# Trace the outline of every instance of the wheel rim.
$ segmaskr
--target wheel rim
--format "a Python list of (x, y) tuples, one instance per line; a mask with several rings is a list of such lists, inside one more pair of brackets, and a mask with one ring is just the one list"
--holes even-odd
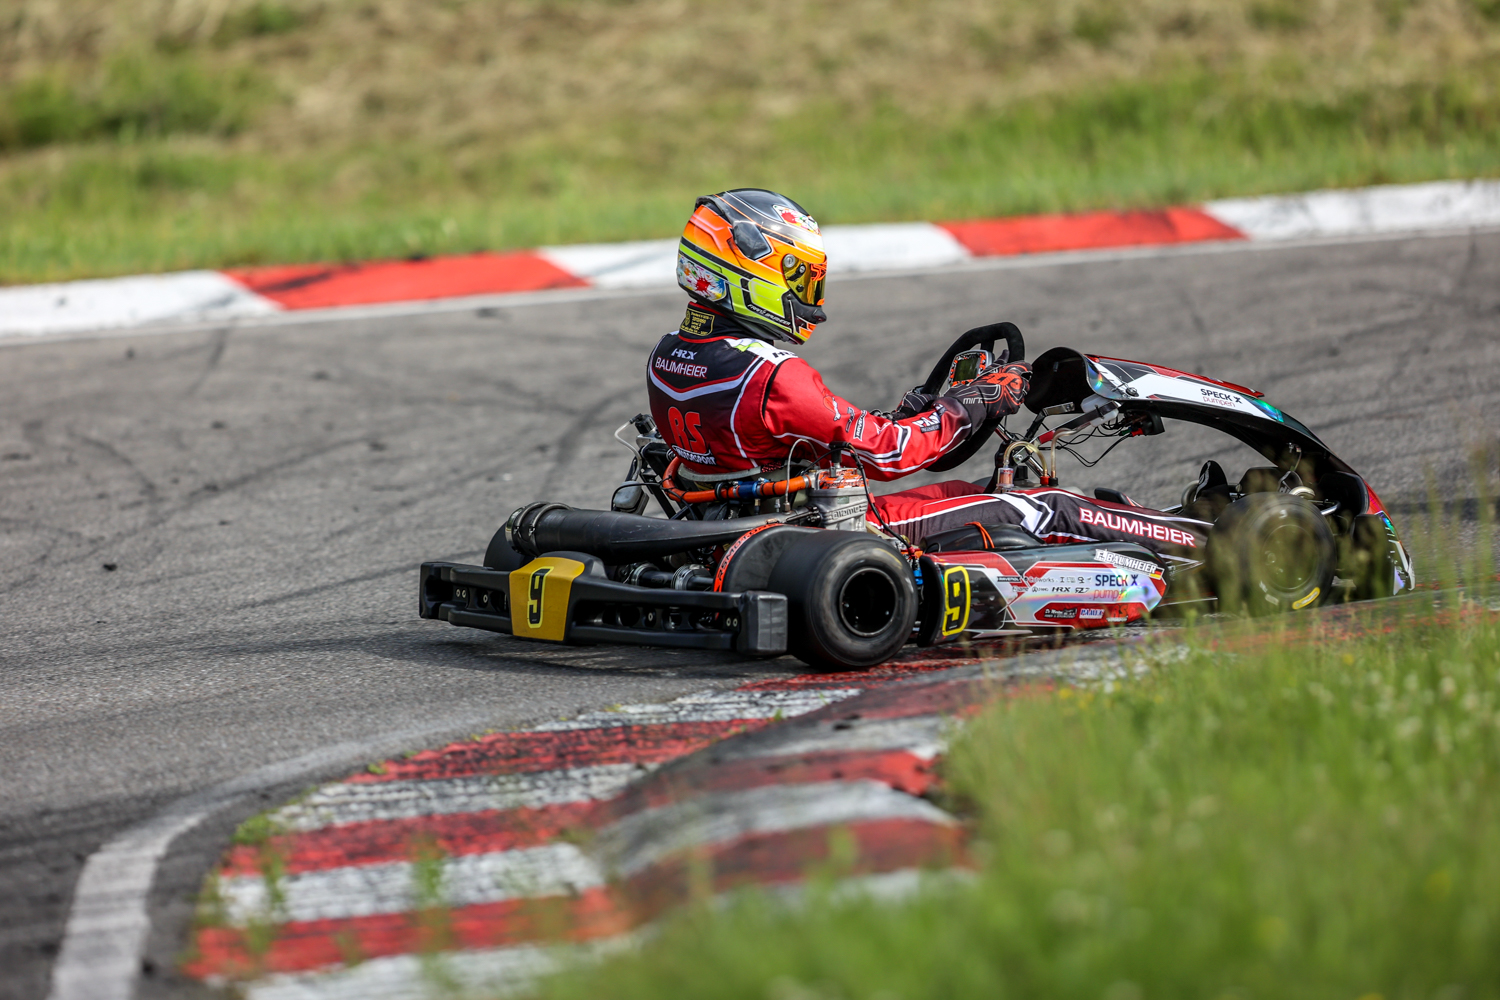
[(1264, 582), (1274, 589), (1283, 593), (1293, 593), (1305, 588), (1311, 583), (1316, 572), (1317, 540), (1301, 526), (1293, 524), (1281, 524), (1266, 535), (1261, 562), (1265, 571)]
[(896, 586), (887, 574), (877, 569), (867, 568), (856, 571), (845, 581), (840, 591), (838, 603), (841, 621), (849, 631), (861, 637), (873, 637), (882, 633), (894, 617), (899, 601)]

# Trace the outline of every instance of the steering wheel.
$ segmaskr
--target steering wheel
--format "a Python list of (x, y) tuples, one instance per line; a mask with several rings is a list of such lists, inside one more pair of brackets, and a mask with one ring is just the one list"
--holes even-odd
[[(1018, 327), (1013, 323), (1007, 321), (971, 329), (955, 340), (932, 370), (921, 388), (922, 392), (935, 395), (942, 388), (952, 364), (958, 354), (977, 347), (993, 352), (996, 341), (1003, 339), (1007, 347), (1009, 363), (1025, 360), (1024, 339)], [(995, 418), (977, 429), (956, 449), (946, 454), (927, 468), (935, 471), (948, 471), (968, 461), (989, 439), (998, 428), (1002, 418)]]

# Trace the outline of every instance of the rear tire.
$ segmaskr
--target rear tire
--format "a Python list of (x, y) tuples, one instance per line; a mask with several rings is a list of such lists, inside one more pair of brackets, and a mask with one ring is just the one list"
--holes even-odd
[(1216, 521), (1212, 531), (1209, 552), (1215, 589), (1221, 610), (1260, 615), (1314, 608), (1329, 596), (1337, 562), (1336, 541), (1319, 509), (1306, 499), (1278, 493), (1256, 493), (1232, 503)]
[(837, 671), (867, 668), (889, 660), (911, 637), (919, 605), (911, 568), (891, 546), (865, 534), (825, 530), (800, 537), (782, 553), (770, 575), (766, 589), (785, 594), (788, 599), (790, 652), (811, 666)]

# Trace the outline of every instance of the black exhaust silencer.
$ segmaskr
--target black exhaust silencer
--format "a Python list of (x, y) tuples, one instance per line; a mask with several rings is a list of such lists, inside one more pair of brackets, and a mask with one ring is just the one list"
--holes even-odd
[(765, 524), (784, 520), (776, 517), (751, 517), (711, 521), (668, 520), (612, 511), (574, 509), (560, 503), (533, 503), (514, 512), (506, 523), (505, 534), (513, 549), (530, 559), (550, 551), (575, 551), (591, 554), (613, 564), (653, 559), (728, 543)]

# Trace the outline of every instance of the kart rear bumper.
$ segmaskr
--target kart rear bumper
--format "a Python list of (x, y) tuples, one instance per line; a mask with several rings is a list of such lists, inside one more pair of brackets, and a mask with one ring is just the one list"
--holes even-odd
[[(595, 557), (567, 552), (550, 555), (585, 564), (570, 580), (560, 572), (543, 581), (535, 568), (541, 559), (511, 573), (478, 566), (438, 562), (421, 564), (418, 609), (421, 617), (542, 641), (570, 643), (608, 642), (676, 648), (731, 650), (750, 656), (780, 655), (787, 650), (788, 615), (786, 595), (764, 591), (725, 592), (680, 590), (642, 587), (613, 581), (604, 576)], [(537, 599), (528, 607), (515, 600), (535, 580)], [(519, 630), (513, 620), (513, 603), (525, 617)]]

